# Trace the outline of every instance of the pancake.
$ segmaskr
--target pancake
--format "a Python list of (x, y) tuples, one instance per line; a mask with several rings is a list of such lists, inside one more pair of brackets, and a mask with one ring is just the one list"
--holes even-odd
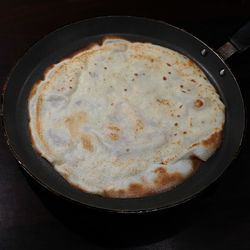
[(55, 170), (61, 174), (69, 183), (86, 192), (114, 198), (130, 198), (141, 197), (167, 191), (181, 183), (193, 174), (199, 166), (201, 161), (206, 161), (216, 150), (221, 145), (223, 128), (225, 120), (225, 107), (215, 89), (203, 72), (194, 62), (185, 56), (170, 49), (149, 43), (133, 42), (116, 38), (107, 38), (100, 44), (93, 44), (47, 69), (44, 75), (44, 79), (36, 82), (31, 90), (28, 102), (29, 118), (29, 127), (33, 146), (38, 153), (52, 164)]

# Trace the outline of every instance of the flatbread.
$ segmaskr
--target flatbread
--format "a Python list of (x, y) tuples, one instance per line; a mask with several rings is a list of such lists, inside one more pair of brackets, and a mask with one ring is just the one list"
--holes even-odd
[(154, 44), (138, 42), (130, 42), (123, 39), (110, 38), (104, 40), (102, 44), (95, 44), (52, 66), (45, 72), (44, 79), (36, 83), (30, 93), (28, 106), (30, 119), (29, 124), (32, 144), (38, 153), (49, 161), (54, 167), (68, 182), (86, 192), (112, 197), (128, 198), (145, 196), (169, 190), (179, 184), (192, 175), (202, 161), (206, 161), (216, 150), (220, 146), (225, 118), (225, 107), (215, 89), (203, 72), (193, 61), (178, 52)]

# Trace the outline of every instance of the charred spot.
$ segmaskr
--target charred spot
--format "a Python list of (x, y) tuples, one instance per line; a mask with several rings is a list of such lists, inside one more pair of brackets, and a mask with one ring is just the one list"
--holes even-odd
[(183, 134), (187, 134), (186, 130), (185, 132), (184, 130)]
[(211, 135), (208, 139), (202, 141), (202, 143), (206, 148), (210, 148), (210, 147), (215, 149), (219, 147), (221, 145), (222, 139), (222, 131), (218, 132), (216, 132)]
[(166, 63), (170, 68), (171, 64), (169, 63)]
[(177, 136), (177, 133), (175, 133), (174, 136)]
[[(53, 64), (49, 66), (45, 71), (43, 75), (42, 81), (43, 80), (47, 77), (46, 76), (49, 72), (51, 70), (57, 65)], [(64, 60), (63, 58), (62, 62)]]
[(173, 125), (178, 126), (178, 123), (177, 122)]
[(206, 77), (202, 77), (205, 79), (203, 80), (207, 80), (207, 78)]
[(138, 76), (138, 73), (134, 73), (134, 76)]
[(183, 88), (185, 86), (181, 85), (180, 84), (180, 88)]
[(127, 147), (126, 152), (130, 152), (130, 149), (128, 148)]
[(171, 174), (167, 173), (165, 169), (162, 167), (160, 167), (154, 170), (154, 171), (157, 175), (157, 176), (154, 180), (155, 184), (160, 187), (170, 183), (180, 183), (183, 179), (183, 177), (181, 173), (177, 172)]
[(186, 93), (186, 91), (182, 90), (183, 93)]
[(70, 89), (72, 89), (72, 86), (69, 86)]
[(127, 90), (128, 89), (124, 89), (125, 93)]
[(163, 80), (167, 80), (167, 77), (165, 76), (163, 76)]
[(198, 99), (194, 101), (194, 106), (197, 108), (199, 108), (203, 106), (203, 102), (199, 99)]
[(102, 194), (102, 196), (106, 197), (110, 197), (114, 198), (123, 197), (125, 194), (125, 190), (121, 189), (118, 190), (112, 189), (108, 190), (104, 190)]
[(171, 74), (171, 72), (168, 72), (168, 74)]
[(192, 82), (197, 82), (193, 79), (191, 79)]
[[(31, 99), (36, 93), (38, 86), (42, 81), (43, 80), (39, 80), (36, 82), (35, 83), (32, 88), (29, 95), (29, 99)], [(6, 89), (7, 85), (5, 82), (5, 85), (3, 89), (3, 91)]]
[(138, 193), (142, 193), (144, 188), (143, 189), (143, 185), (138, 183), (132, 183), (130, 184), (128, 189), (129, 193), (135, 194)]
[(181, 109), (183, 106), (184, 105), (180, 105), (179, 108)]
[(107, 70), (107, 67), (105, 65), (104, 69)]
[(193, 155), (190, 156), (190, 161), (191, 159), (192, 165), (193, 173), (195, 173), (199, 167), (201, 162), (203, 161), (197, 156), (193, 154)]

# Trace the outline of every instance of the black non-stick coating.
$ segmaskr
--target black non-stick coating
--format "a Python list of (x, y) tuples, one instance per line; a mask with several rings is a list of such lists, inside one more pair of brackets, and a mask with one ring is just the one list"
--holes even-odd
[[(66, 26), (50, 34), (31, 48), (17, 64), (8, 81), (4, 96), (4, 126), (8, 142), (15, 156), (27, 172), (41, 184), (52, 192), (69, 199), (88, 206), (112, 211), (125, 212), (151, 211), (173, 206), (188, 200), (206, 188), (220, 176), (236, 155), (241, 142), (244, 128), (244, 106), (240, 90), (235, 79), (229, 69), (216, 53), (211, 50), (208, 46), (187, 32), (162, 22), (142, 18), (130, 17), (102, 17), (83, 21)], [(98, 195), (88, 194), (73, 187), (62, 178), (45, 159), (41, 158), (32, 148), (28, 128), (28, 116), (27, 103), (29, 92), (35, 82), (43, 77), (44, 70), (52, 64), (95, 41), (99, 41), (106, 36), (119, 36), (134, 41), (150, 42), (179, 51), (193, 60), (201, 67), (217, 90), (226, 107), (226, 118), (222, 146), (207, 162), (203, 163), (195, 174), (181, 185), (165, 193), (143, 198), (123, 199), (104, 198)], [(221, 77), (219, 73), (221, 69), (225, 69), (225, 74)], [(202, 57), (201, 52), (205, 47), (207, 54)]]

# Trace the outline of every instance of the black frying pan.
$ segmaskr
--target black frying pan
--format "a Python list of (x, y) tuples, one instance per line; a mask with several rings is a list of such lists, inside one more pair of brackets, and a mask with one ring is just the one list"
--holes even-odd
[[(190, 34), (182, 30), (165, 23), (144, 18), (128, 17), (102, 17), (83, 21), (66, 26), (52, 33), (43, 39), (30, 49), (18, 63), (12, 72), (4, 88), (3, 109), (3, 121), (6, 138), (12, 152), (20, 164), (30, 175), (47, 189), (60, 196), (90, 207), (120, 212), (136, 212), (157, 210), (174, 206), (190, 199), (214, 182), (224, 171), (236, 156), (242, 139), (245, 122), (244, 106), (242, 96), (236, 80), (230, 70), (221, 58), (214, 51), (201, 41)], [(44, 70), (51, 65), (58, 62), (65, 57), (95, 41), (100, 41), (103, 37), (116, 35), (132, 41), (150, 42), (176, 50), (189, 57), (201, 67), (217, 90), (226, 107), (226, 119), (222, 145), (209, 160), (201, 164), (197, 172), (184, 183), (165, 193), (143, 198), (123, 199), (105, 198), (98, 195), (88, 194), (73, 187), (62, 178), (45, 159), (40, 157), (32, 148), (28, 128), (28, 118), (27, 101), (30, 90), (35, 82), (43, 77)], [(237, 50), (244, 50), (250, 40), (250, 24), (239, 31), (226, 45), (219, 50), (224, 59)]]

